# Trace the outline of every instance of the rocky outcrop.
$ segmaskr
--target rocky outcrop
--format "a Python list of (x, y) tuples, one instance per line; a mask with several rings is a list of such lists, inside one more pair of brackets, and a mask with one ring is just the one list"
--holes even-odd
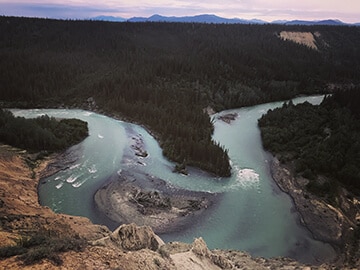
[(128, 225), (122, 225), (115, 230), (110, 236), (111, 240), (119, 244), (122, 249), (129, 251), (134, 251), (144, 249), (149, 249), (155, 251), (162, 245), (164, 245), (164, 243), (153, 231), (149, 226), (142, 226), (138, 227), (133, 223)]
[(229, 114), (222, 115), (217, 118), (229, 124), (233, 121), (238, 117), (238, 114), (236, 113), (227, 113)]
[(136, 134), (138, 135), (133, 135), (131, 139), (132, 139), (131, 147), (133, 150), (136, 156), (141, 157), (147, 157), (148, 155), (147, 151), (145, 149), (144, 142), (141, 134)]
[(161, 247), (160, 253), (166, 253), (168, 258), (170, 258), (175, 269), (196, 270), (218, 270), (223, 269), (228, 270), (243, 269), (270, 270), (268, 269), (305, 270), (322, 270), (333, 269), (332, 267), (327, 265), (313, 266), (308, 266), (287, 258), (275, 258), (271, 259), (251, 257), (248, 253), (234, 250), (209, 250), (205, 241), (201, 238), (196, 238), (192, 244), (186, 244), (178, 242), (174, 242), (168, 243)]
[(217, 254), (210, 251), (207, 246), (204, 240), (201, 237), (194, 240), (191, 251), (198, 257), (201, 259), (207, 259), (209, 260), (214, 264), (222, 269), (233, 269), (233, 265), (230, 260), (229, 260), (224, 256), (221, 254)]

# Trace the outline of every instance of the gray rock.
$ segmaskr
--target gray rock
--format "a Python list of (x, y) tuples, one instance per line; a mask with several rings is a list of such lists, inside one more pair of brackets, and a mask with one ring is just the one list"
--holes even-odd
[(158, 236), (154, 234), (153, 230), (148, 226), (137, 226), (133, 223), (127, 224), (122, 225), (115, 230), (110, 236), (111, 240), (121, 246), (121, 248), (127, 251), (134, 251), (144, 249), (149, 249), (154, 251), (158, 249), (162, 245), (164, 245), (164, 243)]

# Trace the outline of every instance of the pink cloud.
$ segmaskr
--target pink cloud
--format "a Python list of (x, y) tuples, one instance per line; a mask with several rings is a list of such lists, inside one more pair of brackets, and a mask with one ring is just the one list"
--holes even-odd
[(208, 13), (230, 18), (236, 17), (240, 18), (249, 19), (256, 18), (270, 21), (278, 19), (306, 19), (310, 20), (321, 19), (334, 18), (342, 20), (346, 22), (360, 22), (360, 1), (348, 0), (304, 0), (300, 1), (296, 0), (274, 0), (270, 1), (266, 0), (225, 0), (221, 1), (215, 0), (200, 1), (186, 0), (141, 0), (135, 1), (125, 0), (121, 1), (117, 0), (107, 0), (103, 1), (95, 0), (19, 0), (0, 0), (0, 15), (30, 16), (62, 18), (87, 18), (99, 15), (110, 15), (128, 18), (135, 16), (149, 16), (155, 13), (170, 16), (177, 16), (192, 15)]

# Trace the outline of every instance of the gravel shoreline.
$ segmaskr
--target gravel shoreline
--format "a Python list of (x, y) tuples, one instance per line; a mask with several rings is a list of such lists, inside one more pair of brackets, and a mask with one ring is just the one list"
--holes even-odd
[(323, 242), (328, 243), (334, 248), (338, 256), (337, 260), (342, 261), (349, 256), (350, 245), (354, 229), (357, 225), (356, 217), (359, 215), (359, 204), (356, 199), (352, 199), (348, 192), (344, 189), (338, 194), (338, 206), (335, 207), (319, 197), (307, 191), (306, 186), (308, 180), (301, 177), (295, 177), (292, 171), (284, 165), (280, 163), (278, 159), (274, 158), (271, 167), (272, 177), (279, 187), (292, 198), (294, 204), (301, 217), (301, 222), (312, 234), (314, 238)]

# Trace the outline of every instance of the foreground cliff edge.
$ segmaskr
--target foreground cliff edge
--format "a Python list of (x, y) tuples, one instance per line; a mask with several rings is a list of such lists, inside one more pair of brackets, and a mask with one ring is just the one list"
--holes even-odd
[[(286, 258), (267, 259), (261, 258), (253, 258), (246, 253), (238, 251), (209, 250), (201, 238), (197, 239), (191, 244), (175, 242), (165, 243), (147, 226), (139, 227), (133, 224), (123, 225), (113, 232), (109, 231), (106, 227), (93, 224), (86, 218), (53, 213), (48, 207), (40, 206), (38, 202), (37, 188), (40, 178), (43, 174), (47, 165), (54, 156), (36, 162), (36, 157), (25, 152), (3, 145), (0, 149), (0, 248), (1, 252), (0, 269), (56, 269), (60, 268), (65, 269), (165, 269), (279, 269), (332, 269), (330, 265), (314, 266), (307, 266)], [(12, 256), (5, 252), (21, 246), (22, 255)]]

